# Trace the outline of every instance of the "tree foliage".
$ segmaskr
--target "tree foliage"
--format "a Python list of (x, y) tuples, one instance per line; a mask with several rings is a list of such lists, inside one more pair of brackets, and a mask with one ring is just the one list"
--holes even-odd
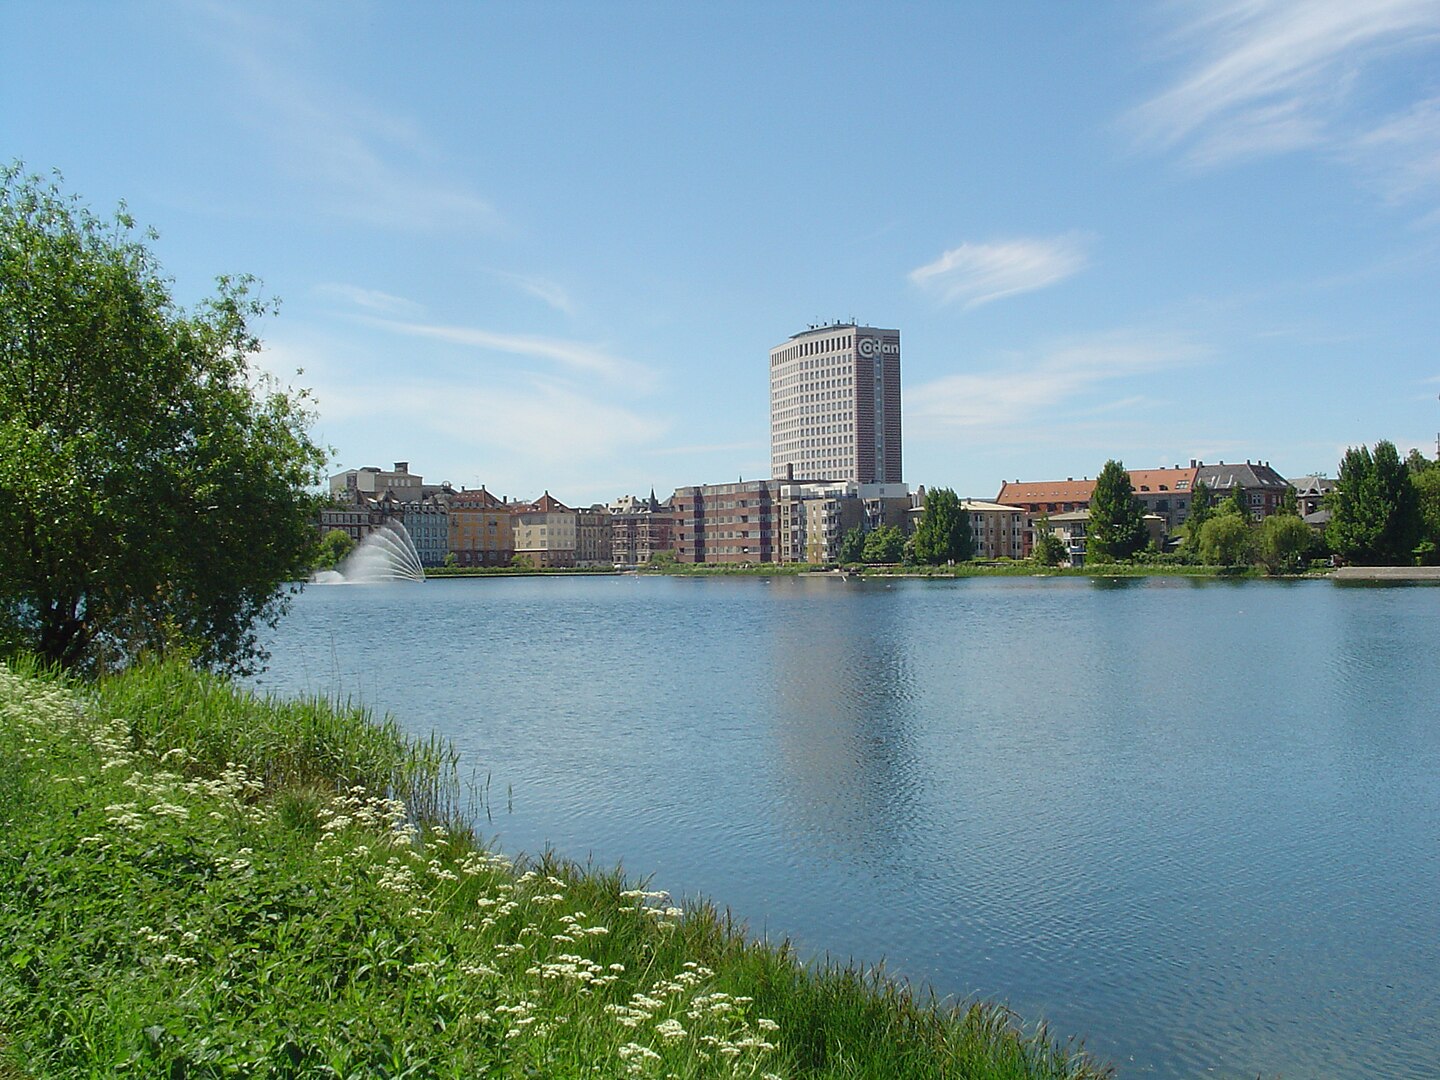
[(331, 529), (321, 538), (315, 562), (316, 569), (335, 569), (357, 545), (347, 532), (340, 529)]
[(1181, 554), (1190, 558), (1198, 558), (1200, 533), (1205, 523), (1214, 513), (1212, 491), (1204, 481), (1197, 481), (1192, 492), (1191, 508), (1184, 523), (1181, 527), (1184, 534), (1180, 549)]
[(1049, 567), (1058, 566), (1066, 556), (1065, 543), (1054, 533), (1047, 514), (1043, 514), (1034, 523), (1034, 540), (1031, 557), (1037, 564)]
[(863, 552), (863, 561), (872, 564), (893, 564), (901, 561), (904, 553), (905, 537), (898, 527), (886, 525), (881, 525), (869, 532), (865, 537)]
[(1300, 517), (1297, 489), (1292, 485), (1287, 485), (1281, 497), (1277, 511), (1277, 514)]
[(1087, 540), (1087, 558), (1097, 561), (1127, 558), (1144, 546), (1147, 541), (1143, 507), (1135, 497), (1129, 476), (1121, 462), (1111, 460), (1107, 462), (1097, 478), (1090, 500)]
[(937, 488), (926, 492), (923, 515), (913, 537), (913, 554), (916, 562), (931, 565), (969, 560), (973, 555), (974, 544), (967, 511), (953, 490), (946, 488)]
[(1253, 520), (1245, 490), (1238, 480), (1233, 485), (1227, 497), (1220, 503), (1216, 509), (1217, 514), (1233, 514), (1247, 521)]
[(1217, 514), (1208, 519), (1199, 532), (1198, 553), (1203, 562), (1210, 565), (1229, 566), (1247, 565), (1253, 561), (1255, 535), (1247, 519), (1231, 512)]
[(1260, 560), (1271, 573), (1293, 573), (1304, 567), (1315, 541), (1315, 531), (1296, 514), (1278, 513), (1265, 518), (1256, 531), (1256, 549)]
[(1417, 499), (1420, 522), (1421, 539), (1415, 550), (1418, 560), (1427, 565), (1440, 564), (1440, 461), (1431, 462), (1416, 450), (1412, 450), (1407, 466)]
[(865, 542), (865, 531), (858, 525), (848, 530), (842, 537), (838, 554), (839, 562), (843, 564), (858, 564), (864, 560)]
[(245, 671), (264, 658), (254, 628), (274, 624), (289, 601), (286, 583), (306, 576), (317, 541), (311, 522), (324, 454), (309, 439), (306, 394), (286, 392), (251, 370), (247, 360), (260, 347), (250, 324), (267, 310), (248, 279), (219, 279), (216, 295), (188, 313), (178, 307), (151, 251), (123, 209), (106, 222), (57, 187), (14, 166), (0, 171), (0, 561), (0, 635), (8, 646), (32, 649), (46, 661), (73, 668), (125, 663), (141, 652), (178, 651), (207, 666)]
[(1394, 565), (1412, 563), (1422, 530), (1420, 502), (1410, 472), (1400, 459), (1392, 442), (1378, 442), (1373, 453), (1365, 446), (1349, 448), (1342, 459), (1336, 485), (1328, 498), (1332, 515), (1326, 536), (1336, 554), (1355, 564)]

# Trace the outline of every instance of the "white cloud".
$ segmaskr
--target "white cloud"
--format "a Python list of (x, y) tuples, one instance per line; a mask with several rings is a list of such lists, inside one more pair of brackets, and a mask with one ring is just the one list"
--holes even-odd
[(1355, 139), (1349, 154), (1350, 161), (1370, 175), (1385, 195), (1394, 201), (1404, 201), (1440, 188), (1440, 97), (1433, 97), (1417, 103)]
[(1087, 262), (1083, 241), (1076, 235), (1046, 239), (1021, 239), (992, 243), (966, 243), (947, 251), (938, 260), (914, 270), (908, 275), (911, 282), (937, 296), (944, 304), (962, 300), (965, 308), (973, 308), (1000, 298), (1052, 285), (1078, 272)]
[(568, 315), (574, 315), (574, 305), (567, 291), (560, 285), (547, 279), (498, 270), (493, 270), (494, 275), (513, 284), (528, 294), (542, 301), (553, 309)]
[(360, 316), (360, 321), (368, 325), (405, 335), (424, 338), (513, 355), (550, 360), (576, 372), (596, 374), (612, 381), (625, 383), (630, 390), (649, 391), (655, 382), (655, 372), (644, 365), (614, 356), (600, 347), (581, 342), (535, 335), (502, 333), (471, 327), (440, 325)]
[(308, 72), (316, 68), (296, 24), (268, 20), (241, 6), (204, 3), (196, 8), (209, 16), (212, 45), (240, 75), (243, 96), (237, 98), (237, 114), (268, 142), (275, 169), (310, 189), (315, 212), (393, 229), (455, 230), (496, 227), (501, 219), (492, 205), (462, 180), (449, 176), (432, 142), (410, 119), (385, 112), (344, 86), (326, 83)]
[(1032, 355), (1015, 354), (991, 371), (950, 375), (912, 388), (905, 394), (904, 409), (912, 431), (918, 434), (970, 428), (1008, 428), (1042, 419), (1056, 420), (1059, 407), (1081, 400), (1108, 384), (1119, 384), (1117, 388), (1105, 387), (1112, 393), (1136, 390), (1133, 380), (1200, 360), (1205, 351), (1190, 343), (1171, 337), (1146, 338), (1130, 333), (1115, 333), (1090, 340), (1059, 344)]
[(1185, 5), (1195, 16), (1172, 37), (1171, 44), (1194, 58), (1190, 70), (1175, 84), (1131, 112), (1126, 121), (1141, 144), (1179, 151), (1191, 164), (1210, 165), (1313, 146), (1345, 155), (1369, 139), (1372, 152), (1392, 138), (1409, 144), (1412, 138), (1388, 127), (1363, 118), (1363, 79), (1402, 51), (1433, 50), (1440, 41), (1440, 0), (1235, 0), (1222, 4), (1206, 0)]
[(487, 378), (464, 382), (407, 375), (399, 379), (390, 371), (335, 358), (348, 351), (332, 341), (269, 342), (257, 358), (257, 367), (291, 382), (302, 368), (301, 382), (312, 391), (324, 437), (342, 444), (342, 459), (368, 461), (377, 455), (376, 447), (403, 433), (403, 444), (394, 451), (416, 461), (425, 474), (465, 476), (476, 470), (463, 463), (485, 462), (478, 472), (489, 475), (502, 467), (535, 480), (592, 473), (596, 485), (670, 433), (669, 420), (607, 400), (559, 378), (520, 373), (503, 380)]
[(423, 313), (424, 307), (416, 302), (379, 291), (343, 283), (324, 283), (315, 288), (320, 294), (345, 301), (374, 312), (386, 315), (415, 317)]

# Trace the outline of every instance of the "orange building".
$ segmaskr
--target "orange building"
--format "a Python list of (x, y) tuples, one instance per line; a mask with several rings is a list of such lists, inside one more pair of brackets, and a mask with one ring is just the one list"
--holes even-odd
[(462, 490), (449, 497), (449, 551), (460, 566), (502, 566), (510, 564), (515, 553), (511, 504), (482, 487), (477, 490)]

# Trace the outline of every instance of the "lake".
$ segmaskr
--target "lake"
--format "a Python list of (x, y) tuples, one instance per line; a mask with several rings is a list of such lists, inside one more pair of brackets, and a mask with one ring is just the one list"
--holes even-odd
[(889, 972), (947, 995), (994, 998), (1115, 1063), (1121, 1077), (1436, 1077), (1440, 1067), (1440, 587), (1175, 579), (979, 578), (954, 581), (647, 577), (438, 579), (418, 585), (309, 587), (274, 636), (264, 690), (346, 696), (393, 714), (411, 731), (447, 735), (490, 793), (484, 831), (509, 853), (545, 850), (626, 870), (680, 896), (706, 895), (769, 938), (791, 937), (808, 957), (884, 961)]

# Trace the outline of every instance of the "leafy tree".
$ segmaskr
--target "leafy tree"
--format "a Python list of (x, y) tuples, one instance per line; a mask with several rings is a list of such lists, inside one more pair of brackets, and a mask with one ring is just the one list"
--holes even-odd
[(903, 556), (905, 538), (902, 532), (895, 526), (882, 525), (874, 529), (865, 536), (862, 561), (873, 564), (891, 564), (900, 562)]
[(1120, 462), (1110, 459), (1100, 472), (1090, 499), (1087, 550), (1087, 557), (1098, 562), (1127, 558), (1144, 546), (1147, 540), (1143, 507), (1134, 496), (1129, 476)]
[(453, 569), (459, 567), (459, 560), (457, 554), (453, 551), (448, 551), (442, 561), (442, 566), (448, 569)]
[(1294, 485), (1288, 485), (1282, 494), (1277, 513), (1283, 515), (1299, 517), (1298, 493)]
[(1328, 497), (1332, 515), (1326, 537), (1335, 553), (1351, 562), (1389, 565), (1410, 563), (1421, 538), (1422, 524), (1419, 499), (1410, 473), (1401, 462), (1392, 442), (1377, 442), (1373, 455), (1366, 446), (1348, 449), (1342, 460), (1335, 488)]
[(841, 564), (857, 564), (863, 561), (866, 541), (864, 530), (859, 526), (855, 526), (846, 532), (842, 538), (838, 555)]
[(356, 544), (352, 537), (341, 529), (332, 529), (321, 539), (315, 565), (317, 569), (334, 569), (354, 548)]
[(1192, 492), (1191, 510), (1182, 526), (1183, 536), (1179, 553), (1188, 558), (1198, 558), (1200, 533), (1205, 523), (1213, 514), (1213, 493), (1205, 481), (1197, 481)]
[(1421, 539), (1415, 550), (1420, 561), (1428, 566), (1440, 563), (1440, 467), (1432, 465), (1426, 469), (1411, 473), (1411, 483), (1416, 493), (1420, 518)]
[(1039, 565), (1052, 567), (1057, 566), (1064, 560), (1066, 552), (1064, 542), (1054, 532), (1049, 521), (1048, 514), (1044, 514), (1034, 523), (1034, 540), (1031, 557)]
[(1433, 463), (1417, 448), (1411, 448), (1406, 459), (1406, 466), (1413, 478), (1440, 465), (1440, 459)]
[(249, 672), (264, 658), (254, 627), (274, 624), (290, 600), (286, 583), (303, 579), (313, 565), (318, 538), (311, 524), (324, 455), (309, 438), (305, 392), (286, 392), (248, 366), (259, 345), (251, 324), (269, 308), (254, 296), (252, 279), (219, 279), (216, 295), (188, 313), (178, 307), (158, 264), (123, 209), (104, 221), (52, 183), (23, 173), (18, 165), (0, 169), (0, 568), (0, 640), (68, 669), (124, 664), (143, 652), (172, 651), (212, 667)]
[(1227, 498), (1220, 503), (1216, 510), (1217, 514), (1233, 514), (1247, 521), (1252, 519), (1245, 491), (1242, 485), (1237, 480), (1233, 485)]
[(967, 560), (973, 556), (973, 538), (971, 534), (968, 512), (952, 489), (938, 488), (926, 492), (923, 515), (913, 537), (913, 548), (915, 561), (923, 564), (938, 565), (942, 563)]
[(1246, 565), (1252, 561), (1254, 546), (1254, 533), (1247, 519), (1233, 513), (1222, 513), (1209, 518), (1200, 530), (1198, 552), (1203, 562), (1210, 565), (1233, 566)]
[(1314, 531), (1298, 515), (1281, 513), (1264, 518), (1257, 531), (1256, 545), (1260, 559), (1271, 572), (1295, 572), (1304, 566), (1314, 541)]

